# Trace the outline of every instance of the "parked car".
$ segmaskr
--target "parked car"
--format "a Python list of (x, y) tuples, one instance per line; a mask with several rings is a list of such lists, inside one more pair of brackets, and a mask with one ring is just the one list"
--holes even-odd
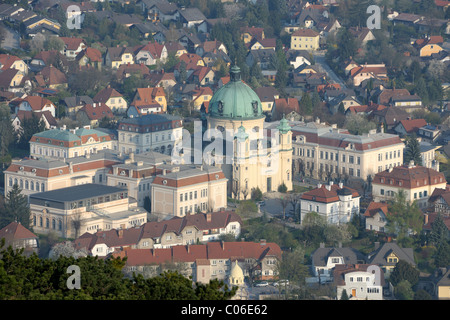
[(275, 281), (274, 286), (278, 287), (279, 286), (288, 286), (289, 284), (289, 280), (280, 280), (276, 282)]
[(256, 284), (254, 285), (257, 287), (266, 287), (270, 284), (266, 281), (263, 281), (259, 282)]

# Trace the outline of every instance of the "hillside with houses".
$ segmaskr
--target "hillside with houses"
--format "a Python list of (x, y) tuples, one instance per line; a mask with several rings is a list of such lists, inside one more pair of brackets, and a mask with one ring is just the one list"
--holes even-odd
[[(201, 289), (183, 295), (189, 299), (284, 300), (450, 300), (450, 0), (375, 1), (377, 11), (368, 12), (369, 0), (255, 0), (249, 1), (203, 0), (82, 0), (4, 0), (0, 6), (0, 238), (6, 242), (0, 253), (0, 282), (9, 284), (0, 290), (0, 299), (86, 299), (140, 299), (146, 294), (135, 284), (149, 283), (174, 272), (182, 284)], [(21, 292), (15, 290), (14, 282), (30, 270), (11, 271), (21, 258), (52, 264), (73, 262), (82, 266), (82, 275), (92, 265), (101, 269), (116, 285), (102, 283), (107, 290), (68, 292), (62, 283), (49, 285), (48, 291), (41, 290), (39, 276)], [(161, 300), (183, 298), (167, 291)], [(218, 295), (202, 296), (202, 285)], [(125, 297), (111, 289), (122, 287)], [(222, 146), (217, 137), (226, 133)], [(8, 249), (21, 250), (16, 257)], [(200, 147), (193, 144), (200, 137)], [(376, 28), (369, 21), (379, 22)]]

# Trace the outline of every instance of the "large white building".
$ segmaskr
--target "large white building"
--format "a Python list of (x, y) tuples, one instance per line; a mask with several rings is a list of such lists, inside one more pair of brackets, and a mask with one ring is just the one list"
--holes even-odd
[(304, 193), (301, 197), (300, 205), (301, 207), (301, 221), (303, 221), (306, 215), (310, 212), (315, 212), (325, 219), (326, 222), (330, 224), (337, 224), (348, 223), (354, 215), (359, 214), (360, 208), (360, 195), (356, 190), (346, 187), (341, 183), (335, 185), (331, 181), (329, 185), (325, 185), (319, 184), (318, 187), (310, 191)]
[(30, 140), (30, 157), (38, 159), (62, 159), (72, 158), (84, 155), (96, 153), (100, 150), (108, 149), (112, 150), (116, 149), (116, 141), (114, 135), (97, 129), (91, 129), (89, 125), (85, 127), (67, 130), (64, 128), (48, 130), (34, 134)]
[(330, 177), (334, 178), (345, 177), (367, 179), (368, 175), (372, 176), (378, 172), (403, 164), (403, 151), (405, 146), (398, 135), (383, 133), (372, 132), (362, 135), (352, 135), (346, 130), (323, 124), (319, 119), (314, 122), (291, 122), (293, 139), (293, 159), (296, 172), (303, 171), (305, 175), (311, 175), (316, 178), (323, 179)]
[(179, 117), (166, 114), (148, 114), (137, 117), (122, 119), (118, 124), (118, 151), (125, 153), (133, 153), (137, 154), (149, 151), (154, 151), (170, 155), (176, 142), (182, 139), (183, 119)]
[(384, 274), (379, 267), (375, 265), (359, 264), (353, 265), (337, 265), (334, 270), (334, 279), (337, 290), (337, 298), (340, 299), (344, 290), (346, 291), (348, 297), (352, 300), (382, 300), (383, 298)]

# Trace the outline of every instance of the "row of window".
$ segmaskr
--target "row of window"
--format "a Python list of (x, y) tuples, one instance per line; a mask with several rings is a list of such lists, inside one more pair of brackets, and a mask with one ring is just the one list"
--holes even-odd
[[(385, 160), (399, 158), (401, 158), (401, 150), (392, 151), (386, 152), (385, 153)], [(378, 156), (378, 161), (383, 161), (383, 153), (379, 153)]]
[(63, 220), (59, 219), (58, 220), (53, 218), (51, 219), (51, 223), (50, 225), (50, 220), (49, 218), (45, 218), (45, 225), (44, 222), (44, 218), (41, 216), (37, 217), (39, 216), (34, 215), (33, 218), (33, 225), (35, 226), (44, 228), (49, 229), (61, 231), (62, 229), (62, 221)]
[(203, 203), (191, 205), (189, 206), (181, 206), (180, 209), (180, 216), (184, 216), (184, 215), (192, 213), (196, 213), (199, 210), (203, 212), (207, 211), (208, 207), (208, 203), (207, 202), (203, 202)]
[(25, 190), (38, 191), (43, 192), (45, 191), (45, 187), (44, 183), (36, 182), (32, 180), (31, 181), (27, 180), (20, 179), (14, 178), (13, 180), (10, 176), (8, 183), (9, 187), (13, 187), (13, 185), (18, 185), (20, 189)]
[[(130, 134), (128, 134), (128, 142), (133, 143), (139, 144), (140, 138), (140, 136), (139, 135), (135, 135), (134, 137)], [(150, 144), (150, 139), (151, 139), (150, 135), (146, 135), (145, 138), (145, 142), (148, 144)], [(159, 134), (155, 134), (154, 137), (153, 142), (159, 142)], [(167, 141), (171, 141), (172, 139), (172, 134), (168, 132), (167, 137)], [(123, 133), (121, 133), (120, 137), (122, 142), (125, 142), (125, 134)], [(166, 135), (162, 133), (161, 137), (161, 141), (166, 141)]]
[[(180, 195), (180, 202), (196, 199), (197, 199), (198, 194), (196, 189), (195, 191), (187, 192), (183, 194), (182, 192)], [(208, 189), (203, 189), (201, 190), (200, 191), (200, 197), (202, 198), (207, 197), (208, 191)]]

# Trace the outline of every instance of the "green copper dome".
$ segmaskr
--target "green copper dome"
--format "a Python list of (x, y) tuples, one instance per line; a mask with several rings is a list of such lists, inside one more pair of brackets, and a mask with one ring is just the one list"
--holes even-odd
[(209, 104), (209, 115), (218, 118), (225, 118), (235, 120), (242, 120), (259, 118), (263, 118), (261, 102), (257, 94), (246, 84), (241, 79), (240, 72), (240, 68), (236, 66), (233, 66), (230, 71), (230, 81), (218, 90), (213, 96)]
[(285, 134), (291, 130), (291, 128), (287, 120), (286, 121), (284, 114), (283, 117), (280, 121), (279, 126), (277, 127), (279, 131), (283, 134)]

